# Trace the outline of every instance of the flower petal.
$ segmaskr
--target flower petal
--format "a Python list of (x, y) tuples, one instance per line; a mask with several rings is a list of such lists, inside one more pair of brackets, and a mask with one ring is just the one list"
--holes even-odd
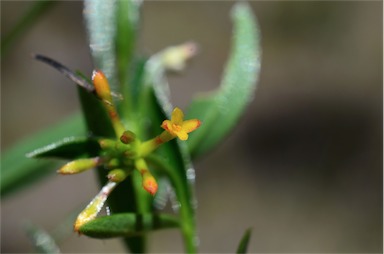
[(201, 124), (201, 121), (197, 119), (190, 119), (192, 120), (187, 120), (182, 123), (182, 130), (186, 132), (187, 133), (191, 132), (198, 128)]
[(184, 141), (188, 139), (188, 135), (187, 132), (186, 132), (182, 130), (181, 130), (177, 132), (176, 131), (176, 135), (177, 135), (179, 139)]
[(171, 131), (172, 127), (172, 124), (170, 120), (164, 120), (162, 123), (161, 127), (166, 130), (169, 131)]
[(177, 107), (173, 110), (171, 117), (171, 121), (173, 124), (180, 125), (183, 123), (184, 114), (183, 114), (182, 110)]

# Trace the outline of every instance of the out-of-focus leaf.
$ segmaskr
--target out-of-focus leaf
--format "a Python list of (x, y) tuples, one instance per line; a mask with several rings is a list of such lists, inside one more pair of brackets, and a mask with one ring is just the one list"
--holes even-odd
[(147, 232), (154, 230), (178, 227), (179, 226), (179, 222), (177, 218), (173, 216), (164, 214), (145, 214), (126, 213), (122, 214), (116, 214), (114, 215), (101, 217), (87, 223), (80, 227), (80, 233), (84, 234), (91, 237), (98, 238), (103, 238), (101, 239), (116, 237), (130, 237), (140, 235)]
[(56, 142), (37, 149), (27, 154), (27, 157), (34, 158), (44, 158), (51, 157), (65, 159), (74, 159), (82, 157), (93, 157), (99, 155), (100, 146), (96, 139), (91, 138), (77, 137), (68, 137)]
[(10, 47), (17, 39), (22, 34), (30, 27), (43, 15), (54, 6), (58, 1), (45, 0), (43, 1), (37, 1), (33, 3), (31, 7), (22, 17), (11, 31), (3, 37), (2, 34), (1, 45), (1, 57), (4, 57), (8, 51)]
[(34, 225), (29, 224), (28, 226), (27, 224), (27, 233), (33, 244), (35, 248), (38, 253), (50, 253), (54, 254), (57, 253), (61, 253), (53, 237), (44, 230)]
[(116, 23), (117, 0), (84, 0), (84, 15), (86, 27), (88, 33), (89, 43), (91, 53), (95, 67), (103, 72), (106, 76), (111, 86), (112, 90), (118, 90), (118, 86), (116, 62), (116, 55), (115, 40), (117, 28)]
[(158, 189), (158, 190), (154, 198), (153, 204), (157, 211), (158, 210), (163, 210), (165, 207), (167, 203), (167, 202), (170, 198), (172, 190), (171, 188), (172, 188), (168, 178), (164, 177), (157, 177)]
[(231, 53), (225, 69), (224, 75), (219, 89), (213, 93), (198, 97), (193, 100), (186, 114), (187, 118), (197, 118), (201, 120), (202, 124), (198, 130), (192, 135), (188, 141), (189, 148), (193, 157), (203, 154), (218, 144), (229, 132), (237, 123), (236, 123), (250, 101), (252, 100), (256, 86), (260, 68), (261, 55), (259, 30), (255, 19), (249, 6), (246, 2), (237, 2), (232, 10), (232, 18), (234, 23), (234, 27)]
[(40, 179), (50, 172), (55, 172), (57, 162), (49, 160), (38, 160), (25, 157), (27, 153), (37, 148), (45, 145), (53, 140), (57, 140), (70, 135), (80, 135), (84, 134), (84, 124), (80, 114), (77, 114), (65, 120), (54, 126), (40, 132), (29, 138), (25, 139), (2, 154), (1, 163), (1, 195), (2, 197), (26, 185), (27, 184)]
[(251, 229), (247, 229), (242, 238), (237, 249), (236, 253), (239, 254), (245, 254), (247, 251), (249, 242), (251, 235)]

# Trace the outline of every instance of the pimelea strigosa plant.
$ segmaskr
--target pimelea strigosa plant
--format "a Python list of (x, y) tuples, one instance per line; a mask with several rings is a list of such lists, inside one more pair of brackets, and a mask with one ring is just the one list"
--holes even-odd
[[(141, 1), (122, 1), (85, 0), (84, 5), (84, 19), (88, 31), (90, 48), (95, 69), (90, 78), (78, 72), (74, 72), (60, 63), (46, 56), (35, 54), (34, 58), (55, 68), (77, 84), (86, 126), (86, 134), (82, 134), (82, 126), (77, 117), (60, 131), (52, 130), (53, 143), (40, 148), (36, 147), (26, 155), (30, 158), (27, 163), (14, 162), (21, 150), (13, 150), (3, 155), (5, 168), (2, 173), (2, 196), (19, 187), (25, 176), (42, 176), (43, 168), (56, 169), (51, 163), (35, 162), (33, 158), (47, 158), (51, 157), (68, 160), (66, 164), (57, 170), (59, 174), (70, 175), (93, 169), (98, 172), (101, 187), (100, 191), (80, 213), (74, 223), (74, 230), (79, 234), (97, 238), (123, 237), (130, 252), (146, 252), (146, 234), (153, 230), (176, 227), (182, 232), (186, 253), (197, 253), (198, 242), (194, 212), (196, 207), (194, 188), (195, 175), (192, 160), (215, 147), (229, 132), (234, 126), (252, 97), (260, 67), (259, 35), (255, 20), (249, 7), (245, 2), (236, 3), (231, 13), (234, 26), (231, 52), (220, 87), (207, 95), (194, 98), (185, 112), (170, 102), (166, 73), (170, 71), (179, 71), (185, 68), (186, 61), (197, 53), (196, 45), (192, 42), (170, 47), (150, 57), (144, 57), (134, 51)], [(161, 212), (170, 189), (175, 196), (175, 215)], [(239, 246), (238, 252), (245, 252), (250, 233), (248, 230)], [(97, 216), (104, 206), (109, 206), (110, 214), (106, 216)]]

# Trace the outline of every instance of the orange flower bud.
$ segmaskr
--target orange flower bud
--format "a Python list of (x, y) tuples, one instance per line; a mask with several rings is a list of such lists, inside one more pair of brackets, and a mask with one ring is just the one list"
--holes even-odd
[(107, 79), (103, 73), (101, 71), (95, 70), (92, 75), (92, 79), (96, 92), (98, 96), (102, 101), (107, 111), (110, 118), (115, 131), (116, 135), (119, 136), (123, 133), (125, 129), (121, 122), (116, 109), (113, 103), (112, 97), (109, 84)]
[(106, 101), (111, 103), (112, 99), (110, 88), (108, 81), (106, 77), (102, 72), (98, 70), (94, 70), (92, 75), (92, 79), (96, 92), (101, 99)]
[(140, 158), (140, 159), (135, 160), (135, 166), (142, 176), (142, 185), (144, 189), (152, 195), (155, 195), (158, 189), (158, 185), (155, 179), (152, 175), (148, 169), (147, 165), (144, 159)]
[(154, 177), (148, 171), (141, 176), (143, 177), (142, 184), (144, 189), (152, 195), (155, 195), (158, 189), (158, 185)]

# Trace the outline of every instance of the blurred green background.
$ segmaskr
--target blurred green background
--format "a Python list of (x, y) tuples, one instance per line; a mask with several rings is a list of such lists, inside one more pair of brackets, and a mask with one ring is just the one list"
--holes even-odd
[[(250, 252), (298, 253), (321, 252), (382, 252), (383, 201), (382, 138), (383, 3), (379, 1), (331, 2), (252, 1), (251, 5), (261, 27), (263, 56), (260, 80), (254, 100), (234, 131), (218, 149), (196, 162), (198, 207), (197, 215), (201, 252), (233, 253), (245, 229), (252, 226), (253, 232), (249, 248)], [(31, 59), (30, 52), (45, 54), (74, 69), (90, 74), (92, 69), (82, 17), (82, 2), (76, 1), (58, 3), (16, 42), (1, 61), (1, 149), (6, 149), (36, 131), (53, 124), (79, 110), (76, 89), (65, 77), (52, 69)], [(202, 2), (182, 1), (148, 1), (143, 4), (141, 29), (138, 46), (143, 54), (152, 54), (168, 46), (192, 40), (199, 44), (200, 52), (181, 75), (169, 76), (174, 104), (185, 109), (193, 93), (212, 90), (219, 84), (224, 65), (229, 53), (231, 30), (229, 14), (233, 2), (215, 1)], [(64, 177), (53, 174), (47, 180), (1, 200), (1, 252), (31, 252), (33, 249), (24, 231), (23, 224), (28, 220), (52, 232), (72, 213), (80, 209), (99, 191), (92, 171), (80, 175)], [(60, 245), (62, 252), (100, 252), (107, 253), (124, 251), (118, 240), (96, 240), (71, 234)], [(183, 252), (180, 234), (176, 230), (156, 232), (150, 235), (150, 252)], [(7, 33), (32, 3), (28, 1), (1, 1), (1, 36)], [(64, 230), (70, 230), (71, 225), (64, 225)]]

